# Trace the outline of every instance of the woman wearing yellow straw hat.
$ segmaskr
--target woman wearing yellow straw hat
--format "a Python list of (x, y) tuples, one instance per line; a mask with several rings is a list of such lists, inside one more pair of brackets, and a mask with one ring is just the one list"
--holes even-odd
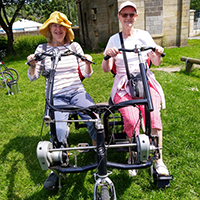
[[(79, 77), (78, 70), (79, 65), (81, 73), (84, 77), (89, 78), (92, 74), (93, 70), (92, 69), (91, 63), (86, 61), (84, 62), (77, 58), (73, 55), (62, 57), (57, 66), (55, 74), (54, 81), (53, 95), (54, 105), (58, 105), (69, 104), (84, 107), (94, 105), (94, 101), (90, 96), (85, 90), (83, 85)], [(66, 51), (66, 47), (71, 50), (77, 53), (85, 56), (88, 60), (92, 60), (92, 57), (89, 55), (84, 55), (83, 51), (80, 45), (76, 42), (72, 42), (74, 38), (74, 34), (71, 28), (71, 23), (66, 16), (62, 13), (56, 11), (51, 14), (49, 18), (42, 26), (39, 31), (41, 34), (47, 38), (46, 50), (48, 50), (55, 46), (59, 49), (61, 54)], [(45, 70), (50, 69), (51, 65), (51, 60), (49, 57), (45, 57), (45, 64), (40, 61), (36, 61), (34, 60), (29, 63), (28, 76), (31, 81), (33, 81), (39, 78), (43, 65), (45, 65)], [(65, 147), (67, 143), (67, 138), (69, 134), (69, 128), (66, 123), (56, 123), (56, 132), (58, 140), (61, 144)], [(49, 189), (56, 189), (58, 182), (58, 177), (52, 172), (44, 184), (44, 188)], [(96, 145), (96, 138), (94, 124), (91, 122), (86, 122), (89, 133), (92, 139), (93, 145)], [(44, 45), (42, 44), (37, 47), (37, 48), (34, 54), (29, 55), (27, 58), (28, 61), (32, 60), (35, 56), (36, 53), (40, 53), (44, 51)], [(68, 113), (55, 112), (55, 119), (58, 120), (68, 119)], [(90, 117), (86, 115), (79, 113), (80, 117), (83, 119), (89, 119)]]

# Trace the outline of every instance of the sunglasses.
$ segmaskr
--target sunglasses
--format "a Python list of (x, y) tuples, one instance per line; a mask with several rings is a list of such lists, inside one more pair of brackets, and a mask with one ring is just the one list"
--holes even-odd
[(123, 18), (127, 18), (129, 15), (131, 19), (132, 18), (137, 14), (135, 13), (128, 13), (130, 14), (126, 13), (120, 13), (120, 14)]

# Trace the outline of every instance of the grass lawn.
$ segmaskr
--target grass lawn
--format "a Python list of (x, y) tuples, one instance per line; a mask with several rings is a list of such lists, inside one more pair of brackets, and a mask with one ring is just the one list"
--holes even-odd
[[(143, 199), (148, 200), (184, 199), (195, 200), (200, 199), (200, 101), (200, 70), (196, 68), (189, 74), (185, 73), (184, 67), (185, 63), (180, 61), (181, 56), (200, 58), (200, 40), (189, 40), (189, 46), (180, 48), (165, 49), (166, 55), (160, 67), (172, 67), (181, 66), (184, 68), (179, 72), (169, 73), (161, 71), (154, 71), (155, 76), (162, 86), (166, 97), (166, 109), (161, 111), (163, 127), (163, 156), (170, 173), (175, 178), (170, 182), (172, 187), (162, 190), (158, 190), (153, 182), (148, 169), (140, 170), (136, 177), (129, 177), (126, 170), (111, 169), (113, 173), (109, 176), (115, 186), (117, 199), (122, 200)], [(20, 77), (18, 82), (21, 93), (20, 94), (8, 96), (5, 88), (0, 88), (0, 186), (0, 200), (56, 200), (60, 199), (79, 200), (86, 200), (93, 199), (94, 179), (93, 174), (96, 170), (75, 174), (67, 174), (66, 179), (62, 181), (62, 189), (55, 191), (47, 191), (43, 189), (43, 183), (48, 176), (50, 171), (42, 171), (36, 156), (36, 148), (40, 138), (45, 102), (44, 89), (45, 85), (45, 81), (43, 77), (36, 81), (30, 82), (27, 76), (26, 58), (15, 59), (11, 60), (5, 59), (7, 66), (15, 68), (19, 73)], [(111, 73), (104, 73), (101, 68), (101, 64), (103, 57), (103, 53), (97, 54), (91, 53), (93, 59), (96, 64), (93, 67), (94, 73), (90, 79), (85, 79), (83, 83), (87, 91), (92, 97), (96, 103), (108, 101), (113, 82), (113, 78)], [(69, 145), (76, 145), (80, 142), (91, 142), (87, 129), (75, 130), (72, 124)], [(79, 155), (78, 166), (94, 161), (94, 151), (88, 153)], [(110, 150), (108, 152), (108, 160), (113, 159), (117, 159), (123, 162), (127, 159), (128, 155), (125, 156)], [(42, 136), (44, 140), (49, 140), (49, 127), (44, 127)]]

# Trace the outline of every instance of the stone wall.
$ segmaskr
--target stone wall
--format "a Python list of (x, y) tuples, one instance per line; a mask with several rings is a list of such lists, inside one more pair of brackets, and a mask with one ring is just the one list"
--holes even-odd
[(149, 0), (145, 2), (145, 15), (146, 21), (145, 19), (146, 25), (146, 30), (151, 34), (162, 34), (163, 32), (163, 0)]
[[(24, 35), (22, 36), (35, 35), (40, 35), (39, 31), (38, 30), (36, 31), (25, 31), (13, 32), (13, 35), (14, 39), (18, 37)], [(0, 37), (3, 36), (7, 37), (6, 33), (0, 33)]]
[(118, 32), (119, 29), (118, 24), (118, 20), (116, 14), (118, 6), (117, 5), (117, 1), (115, 0), (104, 0), (98, 1), (92, 0), (83, 0), (77, 2), (77, 7), (79, 20), (80, 34), (81, 43), (83, 47), (94, 49), (92, 50), (97, 49), (105, 44), (110, 36), (115, 32)]
[[(149, 31), (156, 43), (165, 47), (179, 46), (183, 46), (187, 45), (188, 36), (189, 16), (190, 0), (132, 0), (137, 6), (139, 13), (139, 15), (134, 28), (138, 28)], [(93, 0), (79, 0), (77, 4), (78, 11), (79, 15), (80, 36), (81, 40), (85, 47), (94, 49), (99, 48), (99, 44), (107, 43), (108, 38), (113, 34), (120, 32), (122, 28), (117, 18), (118, 9), (121, 3), (125, 2), (127, 0), (103, 0), (99, 1)]]
[(189, 18), (190, 0), (176, 0), (178, 1), (170, 0), (163, 0), (163, 45), (167, 47), (169, 47), (178, 46), (178, 47), (187, 45), (188, 37)]
[[(134, 0), (133, 2), (136, 4), (139, 12), (139, 15), (134, 27), (137, 28), (149, 31), (152, 36), (157, 44), (166, 47), (183, 46), (187, 45), (188, 38), (189, 32), (189, 20), (190, 0)], [(76, 37), (80, 38), (81, 45), (85, 48), (90, 48), (93, 50), (98, 49), (104, 46), (107, 42), (110, 36), (122, 30), (121, 24), (118, 20), (117, 16), (119, 5), (127, 0), (103, 0), (99, 1), (95, 0), (77, 0), (77, 6), (79, 21), (79, 27), (73, 27), (74, 32)], [(27, 32), (15, 33), (15, 37), (22, 34), (40, 34), (37, 32), (30, 31), (32, 32)]]

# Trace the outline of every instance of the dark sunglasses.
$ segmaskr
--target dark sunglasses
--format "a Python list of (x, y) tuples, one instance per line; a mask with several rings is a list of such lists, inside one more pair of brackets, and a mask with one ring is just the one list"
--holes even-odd
[(127, 18), (129, 15), (131, 19), (132, 18), (137, 14), (135, 13), (128, 13), (130, 14), (126, 13), (120, 13), (120, 14), (123, 18)]

